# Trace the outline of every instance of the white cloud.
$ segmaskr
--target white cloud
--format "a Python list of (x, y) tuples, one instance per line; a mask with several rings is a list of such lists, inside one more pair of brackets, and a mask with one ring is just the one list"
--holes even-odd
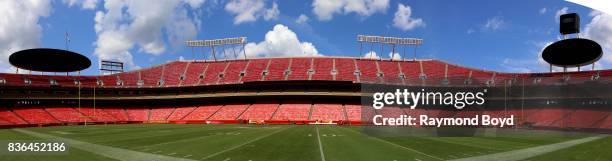
[(503, 28), (506, 22), (499, 17), (494, 17), (489, 19), (488, 19), (484, 26), (486, 30), (487, 29), (492, 30), (497, 30)]
[(400, 53), (394, 52), (396, 53), (390, 52), (388, 56), (393, 60), (401, 60), (401, 56)]
[[(363, 58), (368, 59), (380, 59), (381, 57), (374, 51), (370, 51), (368, 52), (362, 56)], [(401, 60), (402, 58), (400, 53), (397, 52), (396, 51), (394, 55), (393, 52), (389, 52), (386, 59)]]
[(554, 16), (556, 22), (559, 22), (559, 19), (560, 15), (567, 14), (568, 12), (568, 7), (564, 7), (556, 11), (555, 16), (555, 18)]
[(272, 4), (272, 8), (265, 9), (265, 2), (262, 0), (232, 0), (225, 5), (225, 10), (231, 14), (235, 15), (234, 20), (234, 24), (238, 25), (239, 24), (247, 22), (252, 22), (256, 21), (259, 17), (263, 17), (265, 21), (268, 20), (277, 19), (280, 13), (278, 6), (275, 2)]
[(272, 30), (267, 32), (265, 36), (265, 40), (261, 42), (257, 43), (249, 43), (245, 46), (246, 50), (247, 57), (251, 58), (256, 57), (281, 57), (304, 56), (323, 56), (317, 50), (313, 44), (309, 42), (301, 42), (298, 38), (296, 34), (287, 27), (280, 24), (276, 24)]
[(595, 41), (601, 45), (603, 49), (604, 55), (602, 58), (603, 65), (606, 67), (612, 67), (612, 35), (609, 33), (612, 33), (612, 15), (597, 11), (590, 12), (592, 19), (586, 26), (584, 32), (584, 36)]
[(309, 17), (303, 14), (302, 14), (294, 21), (299, 24), (303, 24), (307, 22), (309, 19)]
[(371, 51), (367, 52), (367, 53), (363, 55), (363, 58), (370, 59), (378, 59), (380, 58), (375, 51)]
[(599, 11), (604, 12), (608, 14), (612, 14), (612, 1), (606, 0), (565, 0), (567, 1), (585, 6), (593, 9)]
[(195, 37), (197, 30), (194, 20), (187, 16), (186, 4), (192, 7), (202, 6), (195, 1), (166, 0), (153, 3), (146, 1), (133, 1), (127, 0), (113, 1), (109, 0), (104, 2), (104, 10), (97, 12), (94, 19), (95, 23), (95, 30), (98, 37), (95, 43), (94, 55), (100, 59), (122, 61), (131, 67), (138, 68), (134, 63), (130, 50), (135, 47), (138, 47), (138, 51), (154, 55), (159, 55), (166, 51), (165, 34), (172, 47), (178, 48), (180, 43), (176, 43)]
[(413, 29), (417, 27), (421, 27), (425, 26), (425, 24), (422, 19), (418, 18), (411, 18), (412, 11), (410, 6), (401, 4), (398, 4), (398, 8), (396, 12), (395, 13), (393, 21), (393, 26), (401, 30), (406, 31)]
[(82, 9), (88, 9), (92, 10), (96, 8), (97, 4), (100, 1), (98, 0), (62, 0), (63, 3), (68, 5), (70, 7), (77, 5), (80, 5)]
[(52, 9), (51, 2), (44, 0), (31, 1), (19, 0), (13, 1), (7, 0), (5, 1), (0, 1), (0, 27), (0, 71), (5, 72), (14, 72), (14, 68), (12, 68), (8, 61), (8, 57), (13, 53), (17, 51), (30, 48), (39, 47), (42, 34), (42, 29), (39, 23), (40, 18), (49, 16)]
[(185, 0), (185, 2), (193, 8), (199, 8), (203, 3), (204, 5), (205, 0)]
[(363, 17), (368, 17), (373, 14), (377, 12), (385, 13), (389, 6), (389, 0), (315, 0), (312, 4), (314, 13), (319, 20), (327, 21), (332, 19), (334, 14), (339, 13), (344, 14), (355, 13)]
[(274, 2), (273, 5), (273, 7), (269, 9), (266, 9), (264, 13), (264, 20), (268, 21), (266, 20), (278, 19), (278, 17), (280, 13), (279, 9), (278, 11), (278, 7), (277, 3)]
[(545, 14), (547, 12), (547, 8), (543, 7), (545, 8), (541, 8), (539, 11), (540, 14)]

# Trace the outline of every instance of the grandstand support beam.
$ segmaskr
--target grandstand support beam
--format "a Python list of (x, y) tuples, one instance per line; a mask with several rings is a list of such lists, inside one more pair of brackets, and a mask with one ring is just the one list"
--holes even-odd
[(551, 74), (552, 72), (552, 64), (549, 64), (549, 68), (550, 66), (549, 71)]
[(406, 52), (406, 47), (404, 44), (403, 49), (403, 53), (402, 60), (405, 60)]
[(235, 50), (235, 47), (232, 47), (233, 54), (235, 59), (238, 59), (238, 57)]
[(373, 48), (373, 44), (375, 43), (369, 43), (371, 44), (370, 47), (370, 51), (367, 52), (368, 56), (369, 54), (369, 59), (372, 59), (373, 52), (372, 54)]
[(195, 51), (194, 47), (191, 47), (192, 51), (192, 59), (195, 60)]
[(211, 46), (212, 52), (212, 54), (214, 61), (217, 61), (216, 56), (216, 54), (214, 46)]
[(379, 60), (382, 60), (382, 58), (384, 51), (384, 44), (380, 43), (381, 47), (381, 51), (379, 55)]
[(245, 61), (247, 58), (246, 52), (245, 48), (245, 45), (243, 42), (242, 47)]
[(358, 57), (361, 57), (363, 46), (363, 42), (359, 42), (360, 44), (359, 52)]
[(413, 60), (416, 61), (417, 55), (417, 46), (415, 46), (414, 49), (414, 55)]
[(393, 62), (393, 59), (396, 53), (395, 52), (395, 44), (393, 44), (392, 47), (392, 52), (391, 59)]

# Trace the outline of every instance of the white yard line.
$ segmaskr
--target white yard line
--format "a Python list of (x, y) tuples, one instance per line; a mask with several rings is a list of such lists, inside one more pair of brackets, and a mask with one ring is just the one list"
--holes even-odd
[(322, 145), (319, 132), (318, 125), (315, 125), (316, 129), (318, 142), (320, 154), (321, 156), (321, 160), (324, 161), (325, 161), (325, 156), (324, 154)]
[(498, 153), (486, 155), (465, 158), (453, 160), (454, 161), (481, 161), (490, 160), (507, 161), (511, 161), (522, 160), (540, 155), (562, 149), (566, 148), (580, 144), (596, 140), (606, 137), (608, 135), (599, 135), (597, 136), (589, 137), (552, 144), (516, 150)]
[(71, 147), (72, 147), (86, 151), (103, 156), (118, 160), (127, 161), (182, 161), (194, 161), (194, 160), (187, 159), (147, 153), (141, 152), (125, 149), (118, 148), (90, 143), (61, 137), (31, 131), (23, 129), (12, 129), (15, 131), (26, 134), (28, 135), (45, 139), (58, 141), (66, 143)]
[(230, 151), (251, 143), (267, 137), (277, 133), (285, 130), (289, 128), (284, 128), (280, 130), (278, 130), (276, 131), (263, 136), (261, 136), (252, 140), (248, 141), (230, 148), (220, 151), (216, 153), (214, 153), (205, 157), (201, 158), (201, 160), (205, 160), (213, 157), (226, 152)]

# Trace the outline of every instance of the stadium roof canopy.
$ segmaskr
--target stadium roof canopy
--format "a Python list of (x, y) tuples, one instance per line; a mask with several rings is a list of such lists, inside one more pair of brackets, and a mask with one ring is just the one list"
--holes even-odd
[(80, 54), (70, 51), (58, 49), (42, 48), (33, 48), (19, 51), (12, 54), (9, 58), (9, 62), (14, 66), (18, 68), (34, 71), (47, 72), (69, 72), (80, 71), (89, 68), (91, 65), (91, 61), (86, 57)]

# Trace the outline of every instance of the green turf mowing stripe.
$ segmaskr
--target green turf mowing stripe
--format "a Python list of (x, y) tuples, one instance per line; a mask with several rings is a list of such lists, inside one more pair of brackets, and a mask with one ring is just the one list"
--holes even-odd
[(73, 147), (107, 157), (119, 160), (126, 161), (188, 161), (192, 161), (194, 160), (172, 157), (154, 154), (145, 153), (126, 149), (122, 149), (108, 146), (94, 144), (86, 142), (54, 136), (52, 135), (35, 132), (23, 129), (12, 129), (18, 132), (36, 137), (59, 141), (64, 142)]
[(498, 153), (480, 156), (465, 158), (453, 160), (454, 161), (483, 161), (490, 160), (511, 161), (522, 160), (554, 151), (570, 147), (584, 143), (589, 142), (603, 138), (608, 135), (599, 135), (597, 136), (589, 137), (553, 144), (545, 145), (534, 147), (516, 150)]
[(216, 156), (223, 153), (236, 149), (250, 143), (254, 142), (272, 135), (285, 130), (289, 128), (283, 128), (279, 130), (273, 132), (256, 138), (243, 143), (232, 147), (218, 152), (212, 154), (205, 157), (201, 158), (201, 160), (205, 160)]
[(375, 137), (365, 135), (358, 132), (354, 130), (350, 129), (346, 129), (346, 130), (357, 134), (362, 135), (369, 138), (386, 144), (399, 148), (413, 152), (421, 155), (426, 156), (432, 159), (439, 160), (444, 160), (444, 159), (422, 152), (412, 148), (407, 147), (397, 144)]
[[(241, 147), (216, 156), (207, 160), (235, 160), (246, 161), (250, 160), (259, 161), (312, 161), (320, 160), (320, 154), (317, 143), (315, 126), (280, 125), (277, 127), (291, 128), (254, 142), (245, 145)], [(321, 139), (324, 139), (323, 135), (321, 135)], [(272, 130), (267, 133), (273, 132)]]
[(181, 139), (186, 139), (196, 137), (200, 137), (204, 135), (220, 135), (217, 133), (227, 133), (236, 130), (235, 128), (221, 129), (213, 129), (197, 128), (192, 129), (178, 130), (170, 132), (163, 134), (140, 134), (121, 139), (112, 140), (113, 137), (108, 138), (103, 142), (95, 142), (97, 143), (107, 145), (136, 147), (137, 146), (145, 146), (167, 142), (170, 142)]
[[(132, 147), (132, 149), (141, 149), (148, 148), (156, 146), (163, 146), (163, 145), (179, 143), (190, 142), (208, 138), (209, 137), (219, 134), (215, 133), (210, 135), (206, 135), (195, 137), (188, 137), (177, 135), (179, 136), (175, 136), (176, 138), (173, 137), (170, 139), (165, 138), (163, 139), (170, 140), (172, 141), (163, 142), (159, 142), (155, 144), (153, 144), (142, 146)], [(231, 133), (235, 133), (240, 131), (244, 131), (246, 129), (241, 129), (237, 130), (233, 129), (233, 130), (224, 133), (227, 133), (225, 134)], [(207, 131), (209, 130), (205, 130), (203, 131)]]

